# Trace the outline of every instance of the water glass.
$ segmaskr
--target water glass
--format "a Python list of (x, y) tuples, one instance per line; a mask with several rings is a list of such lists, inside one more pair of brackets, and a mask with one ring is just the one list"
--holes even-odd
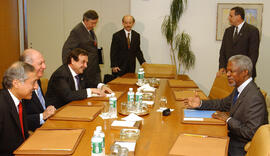
[(164, 96), (163, 95), (160, 99), (160, 109), (164, 110), (167, 109), (167, 98)]

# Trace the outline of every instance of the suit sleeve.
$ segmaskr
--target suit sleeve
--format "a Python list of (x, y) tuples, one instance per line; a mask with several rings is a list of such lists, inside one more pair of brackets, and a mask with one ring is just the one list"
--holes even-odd
[(119, 43), (119, 39), (118, 39), (116, 34), (114, 34), (112, 40), (110, 52), (111, 66), (112, 67), (119, 67), (118, 60), (119, 45), (118, 41)]
[(145, 61), (143, 54), (140, 47), (140, 34), (138, 34), (138, 47), (136, 48), (138, 48), (136, 52), (136, 56), (140, 64), (144, 63)]
[(231, 106), (232, 98), (234, 92), (233, 91), (230, 95), (223, 99), (209, 100), (203, 100), (202, 102), (202, 106), (198, 109), (209, 110), (218, 110), (223, 112), (227, 112), (229, 111)]
[(54, 84), (56, 85), (55, 90), (56, 88), (56, 91), (60, 97), (62, 99), (66, 102), (64, 103), (68, 103), (75, 100), (81, 100), (87, 98), (87, 93), (86, 89), (78, 90), (76, 91), (75, 89), (74, 91), (69, 87), (70, 85), (66, 80), (64, 77), (57, 77)]
[(228, 35), (227, 36), (228, 32), (227, 34), (227, 29), (226, 29), (223, 36), (222, 43), (220, 50), (219, 57), (219, 69), (224, 68), (226, 69), (226, 64), (227, 64), (226, 60), (225, 49), (226, 45), (224, 44), (226, 44), (226, 40)]
[(76, 48), (77, 46), (78, 48), (79, 43), (78, 34), (73, 30), (71, 31), (69, 36), (64, 44), (63, 48), (62, 49), (62, 63), (65, 64), (66, 62), (67, 57), (70, 51)]
[(251, 34), (249, 38), (249, 43), (248, 41), (249, 45), (248, 55), (251, 59), (253, 64), (253, 66), (255, 66), (258, 58), (259, 52), (259, 47), (260, 41), (259, 36), (259, 32), (257, 28), (253, 28), (251, 32), (250, 32)]
[(246, 101), (243, 101), (243, 104), (245, 104), (246, 113), (245, 116), (245, 122), (241, 122), (236, 119), (232, 117), (228, 122), (228, 126), (229, 126), (231, 132), (242, 138), (244, 138), (248, 140), (251, 140), (254, 134), (261, 124), (264, 123), (265, 105), (263, 97), (262, 97), (257, 94), (258, 95), (252, 95), (252, 100), (249, 98), (248, 97)]

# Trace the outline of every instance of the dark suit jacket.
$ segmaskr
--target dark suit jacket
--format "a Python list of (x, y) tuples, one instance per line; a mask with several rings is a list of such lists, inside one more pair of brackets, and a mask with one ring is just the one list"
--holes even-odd
[[(44, 111), (44, 109), (35, 91), (33, 91), (32, 94), (32, 99), (30, 100), (23, 100), (23, 101), (27, 115), (27, 121), (29, 130), (34, 131), (35, 131), (35, 129), (40, 127), (41, 126), (40, 121), (40, 113), (43, 113)], [(41, 86), (41, 83), (39, 79), (38, 81), (38, 85)], [(45, 101), (45, 97), (43, 93), (42, 88), (41, 90), (41, 91)]]
[(68, 67), (69, 66), (65, 64), (65, 65), (60, 66), (52, 75), (49, 81), (46, 95), (46, 99), (47, 105), (52, 105), (58, 108), (72, 101), (77, 100), (81, 100), (87, 98), (87, 92), (85, 88), (84, 78), (82, 76), (80, 80), (80, 85), (82, 89), (76, 91), (75, 87), (75, 83), (72, 76), (71, 72)]
[[(72, 50), (76, 48), (80, 48), (86, 50), (88, 53), (88, 65), (84, 72), (84, 76), (87, 81), (86, 80), (86, 85), (92, 87), (96, 87), (98, 83), (102, 82), (101, 81), (100, 74), (99, 60), (97, 46), (95, 41), (91, 36), (90, 38), (90, 34), (81, 22), (75, 26), (71, 31), (69, 36), (64, 44), (62, 51), (62, 60), (64, 65), (66, 63), (66, 59), (68, 55)], [(94, 34), (95, 38), (97, 37)]]
[(223, 99), (219, 100), (207, 100), (202, 102), (200, 109), (207, 109), (224, 111), (230, 113), (230, 117), (232, 117), (228, 122), (229, 135), (231, 139), (234, 139), (241, 142), (246, 143), (251, 140), (254, 134), (259, 127), (260, 126), (268, 123), (268, 115), (265, 100), (259, 89), (255, 83), (252, 80), (244, 89), (239, 96), (235, 104), (233, 106), (232, 103), (234, 95), (236, 89), (227, 97)]
[(131, 34), (131, 38), (130, 49), (128, 49), (128, 47), (126, 35), (124, 29), (123, 29), (113, 34), (113, 36), (111, 46), (111, 51), (110, 55), (111, 59), (111, 67), (118, 67), (122, 70), (119, 72), (119, 76), (123, 75), (126, 73), (133, 73), (135, 72), (136, 64), (136, 56), (141, 65), (145, 60), (143, 56), (143, 54), (140, 48), (140, 34), (133, 30), (132, 30)]
[[(19, 117), (18, 113), (13, 100), (7, 89), (3, 89), (1, 90), (0, 91), (0, 139), (0, 155), (12, 155), (13, 151), (17, 149), (24, 141), (21, 129)], [(26, 138), (28, 138), (28, 131), (26, 117), (24, 106), (23, 107), (23, 113), (24, 133)]]
[(256, 68), (255, 68), (259, 53), (259, 45), (260, 41), (259, 36), (259, 32), (257, 28), (245, 22), (242, 27), (239, 33), (235, 42), (233, 42), (234, 25), (226, 29), (224, 34), (220, 51), (219, 64), (219, 68), (225, 68), (226, 70), (228, 60), (231, 56), (240, 54), (248, 56), (252, 60), (253, 66), (253, 70), (252, 77), (256, 77)]

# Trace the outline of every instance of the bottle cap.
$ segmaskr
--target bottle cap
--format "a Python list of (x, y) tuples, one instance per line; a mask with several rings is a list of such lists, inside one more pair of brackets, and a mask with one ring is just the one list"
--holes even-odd
[(133, 91), (133, 88), (129, 88), (129, 91)]
[(98, 132), (102, 131), (102, 127), (101, 126), (97, 126), (96, 129), (96, 131), (100, 131)]
[(111, 92), (111, 97), (114, 97), (115, 95), (114, 91), (112, 94)]

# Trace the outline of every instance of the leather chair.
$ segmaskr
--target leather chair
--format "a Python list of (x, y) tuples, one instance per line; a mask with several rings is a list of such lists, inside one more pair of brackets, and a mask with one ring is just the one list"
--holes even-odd
[(252, 137), (252, 141), (248, 143), (245, 147), (245, 149), (247, 152), (246, 156), (270, 156), (270, 124), (268, 124), (260, 127), (256, 132), (253, 138)]

